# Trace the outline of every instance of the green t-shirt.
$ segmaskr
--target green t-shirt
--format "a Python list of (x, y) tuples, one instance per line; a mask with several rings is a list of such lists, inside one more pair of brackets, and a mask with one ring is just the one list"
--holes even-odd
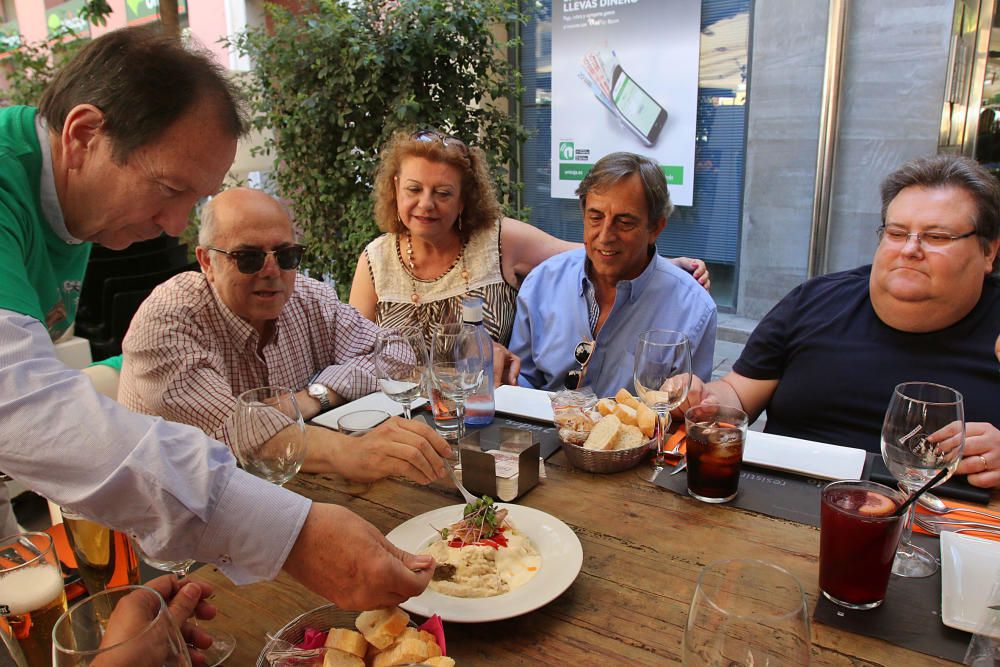
[(61, 336), (74, 321), (82, 283), (90, 252), (91, 243), (69, 244), (59, 238), (43, 215), (40, 200), (40, 178), (43, 161), (34, 122), (36, 111), (33, 107), (15, 106), (0, 110), (0, 308), (18, 312), (35, 318), (44, 324), (53, 340)]

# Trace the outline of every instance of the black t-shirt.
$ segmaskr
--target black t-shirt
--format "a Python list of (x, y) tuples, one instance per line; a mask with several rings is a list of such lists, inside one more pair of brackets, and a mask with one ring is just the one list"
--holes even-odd
[(993, 349), (1000, 330), (1000, 280), (988, 276), (979, 302), (967, 316), (950, 327), (931, 333), (905, 333), (887, 326), (877, 317), (869, 297), (870, 266), (814, 278), (791, 291), (758, 325), (733, 369), (739, 375), (758, 380), (781, 379), (767, 409), (766, 432), (860, 448), (879, 453), (882, 422), (895, 386), (905, 381), (931, 381), (951, 387), (963, 393), (966, 421), (1000, 424), (1000, 368)]

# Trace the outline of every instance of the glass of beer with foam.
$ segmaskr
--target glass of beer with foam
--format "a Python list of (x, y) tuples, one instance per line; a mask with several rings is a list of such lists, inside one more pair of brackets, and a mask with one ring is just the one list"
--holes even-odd
[(0, 629), (5, 644), (15, 663), (29, 667), (47, 667), (51, 665), (53, 626), (67, 608), (62, 574), (51, 536), (40, 532), (28, 532), (0, 538)]

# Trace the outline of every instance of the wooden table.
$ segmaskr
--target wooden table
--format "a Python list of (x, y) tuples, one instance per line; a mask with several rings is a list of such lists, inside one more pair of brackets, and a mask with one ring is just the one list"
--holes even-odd
[[(699, 572), (710, 561), (749, 556), (779, 564), (794, 574), (805, 588), (811, 614), (817, 600), (819, 531), (812, 527), (724, 506), (713, 506), (646, 484), (632, 471), (611, 475), (595, 475), (571, 468), (560, 451), (547, 462), (548, 478), (518, 502), (549, 513), (571, 526), (583, 544), (584, 560), (581, 574), (563, 595), (539, 610), (517, 618), (486, 624), (446, 624), (449, 653), (460, 667), (475, 665), (659, 665), (679, 662), (688, 608)], [(252, 666), (265, 642), (265, 632), (274, 631), (299, 614), (326, 602), (283, 574), (275, 581), (236, 588), (214, 567), (204, 567), (195, 574), (215, 584), (219, 616), (210, 624), (231, 631), (240, 643), (229, 665)], [(424, 512), (461, 501), (456, 491), (385, 479), (362, 496), (354, 497), (337, 492), (332, 481), (320, 475), (302, 474), (287, 486), (315, 500), (345, 505), (385, 532)], [(940, 660), (881, 641), (814, 623), (812, 627), (813, 665), (939, 665)]]

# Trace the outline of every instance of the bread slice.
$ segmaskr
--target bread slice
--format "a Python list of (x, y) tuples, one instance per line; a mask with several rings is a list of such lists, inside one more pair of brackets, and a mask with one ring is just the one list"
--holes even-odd
[(637, 425), (640, 429), (646, 438), (650, 438), (654, 435), (657, 416), (656, 412), (643, 403), (641, 403), (636, 411), (637, 415)]
[(603, 398), (598, 401), (596, 407), (599, 413), (603, 416), (613, 413), (617, 403), (611, 398)]
[(353, 630), (341, 628), (333, 628), (329, 631), (325, 645), (328, 648), (352, 654), (363, 659), (366, 654), (368, 643), (362, 634)]
[(633, 425), (623, 425), (618, 432), (618, 436), (615, 442), (615, 450), (628, 449), (639, 446), (646, 442), (646, 438), (638, 427)]
[(343, 651), (327, 648), (322, 667), (365, 667), (365, 661), (357, 656)]
[(595, 450), (610, 450), (614, 448), (621, 422), (617, 416), (612, 414), (602, 418), (595, 426), (584, 444), (584, 448)]
[(622, 388), (615, 394), (615, 399), (619, 404), (623, 404), (635, 409), (637, 408), (639, 401), (624, 388)]
[[(394, 667), (411, 663), (420, 663), (433, 656), (430, 653), (429, 644), (421, 639), (408, 637), (402, 639), (375, 657), (372, 663), (372, 667)], [(437, 650), (437, 656), (441, 653), (435, 641), (434, 646)]]
[(396, 641), (406, 628), (410, 618), (407, 613), (397, 607), (386, 609), (380, 609), (361, 613), (357, 618), (355, 623), (358, 630), (363, 634), (365, 639), (380, 650), (384, 650)]
[(627, 405), (620, 402), (616, 407), (614, 413), (623, 424), (633, 425), (637, 425), (637, 410)]
[(440, 656), (438, 657), (432, 657), (425, 660), (422, 664), (429, 667), (455, 667), (455, 662), (452, 658), (445, 656)]

